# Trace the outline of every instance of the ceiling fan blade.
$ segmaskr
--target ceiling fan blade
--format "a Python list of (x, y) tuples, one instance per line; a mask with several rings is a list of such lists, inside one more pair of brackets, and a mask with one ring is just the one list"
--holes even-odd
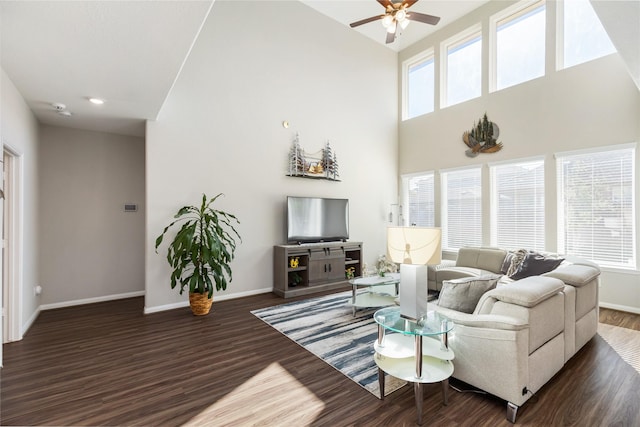
[(393, 7), (393, 3), (389, 0), (377, 0), (379, 4), (381, 4), (385, 9), (390, 6)]
[(358, 21), (351, 23), (350, 26), (352, 28), (371, 22), (382, 19), (385, 15), (381, 15), (368, 18)]
[(407, 12), (407, 14), (406, 18), (410, 20), (416, 21), (428, 24), (435, 25), (439, 22), (440, 18), (435, 16), (420, 13), (416, 12)]
[(402, 4), (406, 6), (406, 8), (408, 8), (410, 7), (418, 1), (419, 0), (404, 0)]
[(392, 43), (395, 39), (398, 26), (396, 25), (395, 31), (393, 33), (389, 32), (387, 32), (386, 40), (386, 44)]

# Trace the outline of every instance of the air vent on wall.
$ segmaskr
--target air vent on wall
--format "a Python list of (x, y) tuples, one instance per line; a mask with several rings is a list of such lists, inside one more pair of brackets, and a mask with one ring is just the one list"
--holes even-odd
[(124, 203), (124, 211), (127, 212), (135, 212), (139, 209), (138, 208), (137, 204)]

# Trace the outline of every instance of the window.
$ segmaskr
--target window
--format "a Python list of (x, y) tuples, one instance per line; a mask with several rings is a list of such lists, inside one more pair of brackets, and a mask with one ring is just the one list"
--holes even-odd
[(545, 249), (544, 190), (544, 159), (533, 159), (512, 163), (507, 163), (490, 166), (491, 195), (491, 245), (511, 249), (525, 248), (541, 251)]
[(403, 119), (408, 119), (434, 111), (434, 91), (435, 85), (434, 78), (434, 63), (433, 48), (417, 57), (411, 58), (403, 63), (404, 102)]
[(545, 40), (546, 8), (544, 2), (537, 1), (533, 4), (530, 0), (516, 4), (513, 8), (509, 8), (491, 19), (492, 31), (495, 42), (494, 55), (495, 81), (492, 82), (492, 87), (498, 90), (522, 83), (545, 75)]
[(441, 50), (445, 56), (442, 62), (444, 71), (440, 74), (446, 79), (441, 85), (442, 89), (442, 106), (449, 106), (481, 96), (482, 58), (482, 48), (481, 27), (478, 25), (442, 43)]
[(403, 177), (404, 198), (406, 205), (405, 214), (407, 218), (407, 225), (412, 225), (426, 227), (432, 227), (435, 225), (434, 204), (434, 172), (427, 173)]
[(599, 151), (557, 154), (559, 251), (593, 260), (603, 266), (627, 268), (635, 268), (635, 192), (634, 188), (635, 176), (635, 143), (633, 145), (614, 147)]
[(482, 200), (481, 167), (474, 167), (441, 172), (442, 198), (442, 211), (443, 249), (448, 250), (456, 250), (465, 246), (482, 246)]
[(588, 0), (572, 0), (562, 2), (558, 12), (563, 16), (557, 20), (563, 24), (558, 27), (559, 40), (563, 42), (559, 50), (562, 54), (558, 61), (559, 68), (566, 68), (592, 60), (612, 53), (617, 52)]

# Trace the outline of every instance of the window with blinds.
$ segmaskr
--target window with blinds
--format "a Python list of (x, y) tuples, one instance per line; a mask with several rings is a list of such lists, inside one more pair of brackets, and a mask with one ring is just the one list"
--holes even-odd
[(482, 246), (482, 200), (481, 167), (470, 168), (441, 172), (442, 198), (442, 226), (443, 238), (442, 245), (444, 250), (455, 250), (467, 246)]
[(593, 260), (602, 266), (625, 268), (636, 268), (635, 241), (635, 192), (634, 188), (635, 176), (635, 144), (623, 146), (611, 147), (605, 150), (577, 153), (562, 153), (557, 155), (558, 199), (558, 225), (559, 251)]
[(424, 174), (408, 176), (403, 177), (403, 183), (406, 207), (407, 225), (426, 227), (433, 227), (435, 224), (435, 219), (434, 172), (424, 173)]
[(491, 244), (498, 247), (509, 249), (516, 249), (523, 248), (540, 251), (545, 250), (544, 171), (544, 158), (494, 165), (490, 165), (491, 199)]

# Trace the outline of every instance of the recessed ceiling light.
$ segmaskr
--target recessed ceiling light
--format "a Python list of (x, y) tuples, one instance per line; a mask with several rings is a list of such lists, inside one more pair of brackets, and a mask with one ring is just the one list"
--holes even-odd
[(104, 104), (105, 101), (104, 100), (99, 98), (90, 97), (88, 98), (89, 102), (90, 102), (96, 105), (100, 105)]

